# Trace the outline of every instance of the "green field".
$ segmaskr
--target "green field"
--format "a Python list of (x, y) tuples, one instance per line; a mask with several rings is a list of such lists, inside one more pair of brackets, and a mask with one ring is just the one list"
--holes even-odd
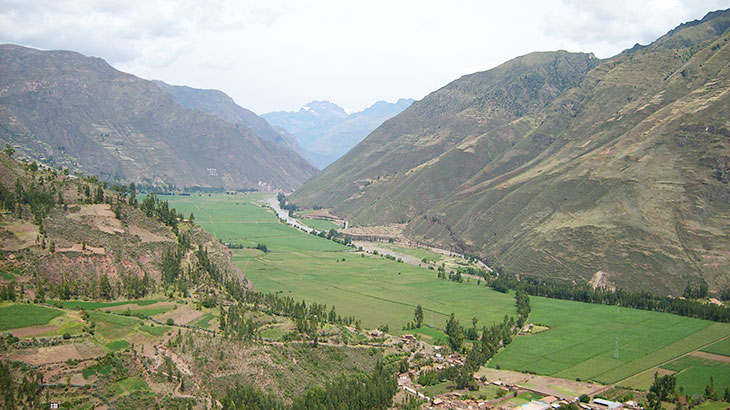
[(119, 396), (135, 392), (151, 392), (151, 390), (145, 381), (135, 377), (131, 377), (122, 380), (108, 387), (106, 391), (108, 395), (115, 396)]
[(705, 352), (722, 355), (726, 356), (730, 356), (730, 338), (723, 340), (701, 349), (704, 353)]
[(660, 366), (665, 369), (677, 372), (677, 385), (683, 387), (685, 394), (694, 395), (703, 394), (712, 376), (714, 382), (715, 391), (722, 395), (726, 386), (730, 386), (730, 367), (728, 363), (691, 356), (685, 356), (664, 365)]
[(118, 340), (106, 344), (105, 346), (110, 350), (113, 351), (117, 351), (125, 349), (130, 346), (129, 342), (128, 342), (124, 340)]
[(604, 383), (616, 383), (642, 371), (652, 368), (687, 353), (701, 348), (730, 334), (730, 325), (689, 318), (663, 313), (568, 301), (531, 297), (532, 312), (530, 316), (531, 322), (547, 326), (551, 329), (534, 335), (517, 337), (509, 347), (497, 354), (490, 363), (490, 367), (527, 371), (570, 379), (593, 380)]
[(266, 254), (249, 250), (233, 250), (233, 261), (262, 292), (279, 292), (283, 295), (336, 306), (337, 313), (344, 316), (354, 316), (362, 321), (364, 326), (372, 328), (386, 323), (394, 333), (412, 319), (416, 305), (421, 304), (424, 309), (424, 323), (443, 328), (450, 312), (454, 312), (465, 326), (476, 316), (482, 324), (488, 324), (501, 320), (505, 314), (515, 315), (513, 295), (495, 292), (473, 282), (460, 284), (437, 279), (434, 271), (370, 255), (364, 256), (343, 245), (296, 230), (279, 222), (271, 211), (256, 204), (261, 194), (249, 195), (220, 195), (184, 197), (172, 196), (160, 197), (185, 214), (195, 213), (197, 223), (214, 233), (220, 240), (250, 246), (260, 243), (265, 243), (270, 251)]
[(88, 311), (89, 319), (96, 323), (96, 334), (97, 334), (109, 340), (119, 340), (132, 333), (136, 330), (137, 326), (143, 322), (140, 319), (132, 317), (127, 317), (114, 314), (110, 314), (96, 311)]
[(130, 300), (110, 302), (82, 301), (65, 301), (61, 302), (64, 309), (72, 309), (81, 308), (87, 310), (94, 310), (107, 307), (111, 307), (129, 304), (135, 304), (139, 306), (147, 306), (161, 301), (165, 301), (167, 299), (147, 299), (143, 300)]
[(46, 324), (51, 320), (56, 317), (63, 315), (63, 311), (42, 306), (26, 304), (14, 304), (12, 305), (0, 307), (0, 330), (6, 330)]

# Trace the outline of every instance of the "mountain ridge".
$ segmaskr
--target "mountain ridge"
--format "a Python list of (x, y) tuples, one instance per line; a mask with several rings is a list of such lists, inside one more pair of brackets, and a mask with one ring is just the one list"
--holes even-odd
[(209, 114), (184, 108), (176, 103), (172, 96), (151, 82), (117, 70), (101, 59), (87, 57), (71, 51), (42, 51), (14, 45), (1, 45), (2, 57), (0, 84), (0, 138), (27, 156), (51, 164), (98, 175), (112, 182), (134, 182), (158, 187), (185, 186), (272, 189), (293, 189), (317, 171), (297, 154), (260, 138), (246, 126), (231, 124)]
[[(711, 13), (700, 22), (679, 26), (649, 45), (597, 62), (588, 70), (575, 72), (565, 84), (557, 74), (571, 65), (549, 63), (537, 71), (528, 59), (540, 59), (540, 53), (520, 57), (485, 73), (462, 77), (418, 102), (377, 129), (360, 144), (293, 194), (292, 201), (301, 206), (329, 206), (336, 215), (348, 217), (354, 225), (406, 224), (402, 232), (410, 238), (475, 254), (495, 265), (503, 265), (513, 272), (583, 282), (600, 273), (609, 286), (668, 294), (679, 294), (688, 282), (707, 281), (715, 291), (730, 284), (730, 279), (720, 266), (728, 262), (729, 192), (723, 176), (730, 150), (727, 138), (727, 107), (730, 11)], [(520, 92), (504, 95), (505, 85), (516, 79), (526, 86)], [(545, 100), (545, 83), (556, 88), (555, 98)], [(475, 98), (462, 98), (472, 92)]]

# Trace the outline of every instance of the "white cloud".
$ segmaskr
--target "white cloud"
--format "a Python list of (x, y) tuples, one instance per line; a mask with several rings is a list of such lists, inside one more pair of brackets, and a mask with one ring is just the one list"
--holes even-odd
[(463, 74), (490, 68), (511, 58), (533, 51), (561, 49), (593, 52), (605, 58), (637, 43), (649, 42), (684, 21), (702, 17), (708, 11), (728, 7), (725, 0), (652, 0), (645, 2), (622, 0), (599, 1), (557, 0), (518, 2), (465, 1), (394, 1), (374, 0), (362, 3), (337, 0), (288, 1), (284, 0), (162, 0), (153, 2), (129, 0), (0, 0), (0, 42), (11, 42), (44, 49), (68, 49), (104, 58), (116, 67), (142, 77), (204, 88), (218, 88), (230, 94), (238, 103), (259, 113), (281, 109), (292, 110), (313, 99), (330, 100), (358, 111), (378, 100), (396, 100), (402, 97), (419, 98)]

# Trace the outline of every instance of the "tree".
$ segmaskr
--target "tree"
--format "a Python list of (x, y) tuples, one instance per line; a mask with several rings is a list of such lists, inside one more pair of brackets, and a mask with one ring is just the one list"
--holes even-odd
[(455, 317), (454, 313), (451, 313), (450, 318), (447, 322), (446, 327), (445, 333), (447, 334), (449, 339), (449, 343), (454, 350), (458, 350), (462, 347), (464, 337), (462, 328), (458, 321)]
[(418, 328), (422, 327), (423, 321), (423, 311), (421, 306), (419, 303), (416, 308), (414, 314), (414, 328)]
[(706, 385), (705, 392), (705, 397), (710, 400), (716, 401), (717, 399), (717, 395), (715, 391), (714, 384), (714, 380), (712, 376), (711, 375), (708, 385)]
[(14, 155), (15, 151), (10, 145), (6, 143), (3, 151), (7, 156), (11, 157)]
[(136, 188), (134, 183), (130, 183), (129, 186), (129, 194), (128, 205), (136, 207), (137, 205), (136, 192)]

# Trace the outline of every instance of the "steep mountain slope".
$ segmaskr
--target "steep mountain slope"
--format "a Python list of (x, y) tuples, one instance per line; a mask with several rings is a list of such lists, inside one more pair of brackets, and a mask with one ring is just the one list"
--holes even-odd
[(703, 20), (683, 24), (646, 48), (638, 47), (600, 63), (589, 56), (563, 53), (529, 54), (487, 72), (464, 77), (431, 94), (376, 130), (363, 142), (299, 190), (292, 198), (296, 204), (332, 207), (336, 214), (350, 217), (353, 223), (369, 225), (406, 222), (405, 232), (410, 238), (451, 246), (474, 253), (516, 272), (581, 281), (600, 278), (602, 284), (676, 294), (690, 281), (706, 280), (716, 291), (730, 283), (726, 268), (730, 259), (730, 192), (727, 173), (730, 160), (729, 102), (730, 78), (730, 11), (710, 13)]
[(26, 155), (56, 166), (64, 166), (96, 174), (111, 181), (131, 181), (159, 186), (163, 185), (274, 189), (293, 189), (314, 174), (315, 169), (295, 153), (258, 137), (245, 126), (231, 124), (213, 116), (181, 107), (170, 95), (151, 82), (117, 71), (102, 60), (66, 51), (42, 51), (11, 45), (2, 45), (0, 51), (0, 139), (11, 144)]
[(271, 123), (295, 135), (303, 148), (303, 153), (305, 157), (318, 167), (324, 168), (340, 157), (361, 141), (372, 131), (385, 121), (401, 112), (412, 104), (413, 99), (401, 99), (394, 103), (380, 101), (365, 110), (348, 115), (343, 109), (335, 104), (325, 101), (314, 101), (304, 106), (297, 112), (276, 112), (262, 115)]
[(228, 122), (246, 126), (259, 136), (265, 139), (298, 152), (301, 150), (294, 136), (281, 129), (275, 129), (268, 122), (251, 111), (236, 104), (234, 100), (222, 91), (197, 89), (185, 86), (170, 85), (162, 81), (154, 80), (153, 82), (165, 91), (172, 95), (176, 102), (185, 108), (199, 110), (216, 116)]

